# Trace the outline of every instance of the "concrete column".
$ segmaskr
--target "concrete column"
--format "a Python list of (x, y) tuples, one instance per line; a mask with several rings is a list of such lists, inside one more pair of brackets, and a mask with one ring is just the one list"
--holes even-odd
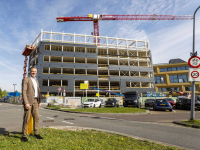
[(49, 85), (49, 78), (48, 80), (48, 87)]

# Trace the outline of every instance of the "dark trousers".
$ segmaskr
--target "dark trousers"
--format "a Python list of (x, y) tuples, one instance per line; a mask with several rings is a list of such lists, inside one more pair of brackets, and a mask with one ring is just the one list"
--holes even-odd
[(23, 125), (22, 129), (23, 137), (26, 137), (27, 135), (27, 126), (30, 119), (31, 113), (33, 117), (33, 124), (34, 132), (35, 134), (39, 134), (39, 109), (37, 99), (34, 99), (34, 101), (30, 108), (30, 109), (27, 110), (24, 105), (24, 112), (23, 121)]

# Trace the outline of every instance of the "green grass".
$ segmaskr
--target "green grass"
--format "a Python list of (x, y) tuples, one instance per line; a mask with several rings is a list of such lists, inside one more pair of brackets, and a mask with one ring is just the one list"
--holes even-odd
[(182, 122), (190, 125), (194, 124), (195, 125), (200, 125), (200, 120), (189, 120), (185, 121), (180, 121)]
[(28, 137), (29, 141), (27, 142), (21, 142), (20, 138), (21, 138), (22, 134), (20, 133), (12, 134), (11, 132), (8, 136), (0, 135), (0, 149), (3, 150), (28, 150), (26, 149), (35, 150), (64, 150), (62, 149), (71, 150), (114, 150), (141, 149), (145, 150), (149, 149), (156, 150), (177, 150), (177, 148), (175, 147), (171, 147), (158, 144), (151, 142), (146, 141), (148, 140), (138, 140), (125, 136), (116, 134), (100, 132), (101, 131), (89, 130), (81, 130), (77, 131), (63, 130), (59, 130), (47, 128), (44, 128), (40, 129), (40, 135), (44, 137), (44, 139), (43, 140), (39, 140), (34, 137), (31, 135)]
[[(126, 107), (103, 107), (101, 108), (86, 108), (70, 109), (71, 108), (67, 109), (61, 109), (63, 110), (75, 112), (85, 112), (100, 113), (141, 113), (146, 112), (146, 109), (142, 108)], [(62, 107), (56, 106), (52, 106), (47, 108), (60, 109), (64, 107)]]

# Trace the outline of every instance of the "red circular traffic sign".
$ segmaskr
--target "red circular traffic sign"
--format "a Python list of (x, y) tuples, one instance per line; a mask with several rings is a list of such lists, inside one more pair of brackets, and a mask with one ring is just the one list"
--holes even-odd
[(188, 61), (189, 66), (193, 68), (198, 68), (200, 65), (200, 57), (196, 56), (192, 56), (194, 57), (191, 57)]
[(192, 71), (191, 73), (191, 77), (194, 78), (198, 78), (199, 76), (199, 72), (197, 71)]

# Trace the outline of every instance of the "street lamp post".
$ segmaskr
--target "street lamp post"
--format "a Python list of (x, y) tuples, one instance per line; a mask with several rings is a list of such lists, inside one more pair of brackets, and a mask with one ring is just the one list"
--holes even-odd
[(15, 85), (16, 85), (18, 84), (13, 84), (14, 86), (14, 93), (15, 91)]
[[(192, 81), (192, 90), (191, 105), (191, 111), (190, 120), (191, 120), (195, 119), (194, 109), (195, 105), (195, 81)], [(193, 18), (193, 50), (191, 54), (190, 52), (191, 56), (197, 56), (197, 52), (195, 52), (195, 15), (197, 11), (200, 7), (200, 6), (195, 10)]]

